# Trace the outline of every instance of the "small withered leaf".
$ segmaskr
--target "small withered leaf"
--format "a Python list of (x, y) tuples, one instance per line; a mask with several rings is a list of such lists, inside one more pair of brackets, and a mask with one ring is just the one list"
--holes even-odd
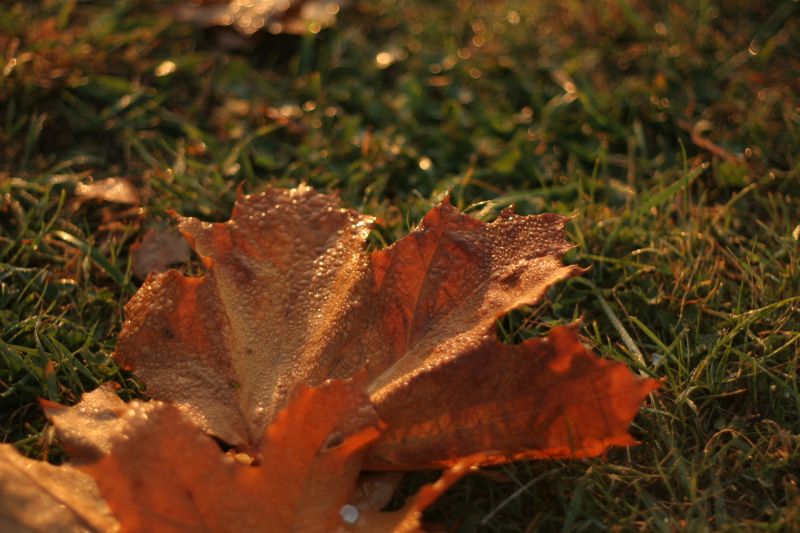
[(75, 193), (76, 197), (81, 201), (95, 200), (102, 202), (108, 202), (131, 205), (138, 205), (140, 202), (140, 194), (136, 187), (127, 179), (119, 177), (113, 177), (87, 183), (80, 183), (76, 186)]
[(179, 18), (190, 21), (201, 26), (219, 26), (230, 27), (245, 35), (251, 35), (261, 30), (274, 34), (284, 33), (302, 35), (311, 32), (316, 33), (335, 22), (337, 13), (348, 0), (203, 0), (194, 2), (178, 9)]
[(191, 251), (185, 240), (178, 231), (172, 228), (152, 228), (143, 235), (141, 239), (131, 246), (131, 269), (134, 276), (141, 280), (146, 279), (149, 274), (163, 272), (171, 266), (188, 262), (191, 257)]

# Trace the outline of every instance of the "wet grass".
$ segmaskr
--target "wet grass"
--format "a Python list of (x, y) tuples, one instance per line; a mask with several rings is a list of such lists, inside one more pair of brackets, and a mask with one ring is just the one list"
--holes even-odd
[[(643, 444), (596, 460), (518, 464), (473, 477), (454, 488), (430, 514), (462, 531), (729, 530), (787, 531), (800, 526), (800, 398), (797, 385), (800, 331), (800, 85), (800, 5), (791, 1), (722, 3), (677, 1), (657, 6), (628, 1), (544, 3), (522, 2), (358, 2), (343, 11), (335, 28), (303, 37), (263, 38), (246, 51), (224, 51), (214, 43), (215, 35), (173, 20), (164, 1), (9, 2), (0, 7), (0, 417), (1, 436), (31, 456), (59, 458), (59, 450), (36, 402), (39, 397), (69, 403), (107, 379), (119, 382), (125, 395), (141, 395), (141, 386), (109, 360), (123, 316), (122, 307), (139, 283), (130, 276), (129, 246), (149, 226), (166, 219), (168, 209), (213, 220), (226, 219), (239, 183), (248, 191), (307, 182), (321, 189), (339, 192), (345, 204), (378, 215), (383, 223), (373, 239), (377, 246), (397, 239), (449, 190), (456, 205), (488, 220), (511, 203), (523, 214), (548, 211), (576, 215), (567, 232), (578, 246), (568, 259), (593, 268), (586, 275), (555, 287), (545, 303), (500, 320), (499, 329), (510, 343), (582, 316), (584, 337), (602, 356), (625, 361), (639, 372), (664, 379), (664, 387), (644, 406), (632, 430)], [(141, 209), (75, 199), (76, 184), (116, 176), (131, 178), (142, 195)], [(427, 478), (411, 477), (406, 492)]]

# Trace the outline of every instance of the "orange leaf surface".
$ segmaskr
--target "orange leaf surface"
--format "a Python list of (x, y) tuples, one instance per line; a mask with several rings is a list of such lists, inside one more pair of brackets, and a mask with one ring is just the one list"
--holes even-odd
[[(403, 509), (389, 513), (379, 512), (389, 491), (376, 506), (367, 498), (352, 500), (365, 448), (384, 428), (358, 384), (339, 380), (314, 388), (300, 386), (266, 431), (251, 467), (221, 452), (218, 446), (174, 406), (160, 402), (122, 402), (108, 386), (84, 395), (82, 401), (74, 407), (42, 402), (71, 458), (89, 476), (69, 466), (56, 467), (20, 457), (12, 447), (0, 447), (0, 472), (7, 469), (3, 458), (8, 454), (36, 475), (26, 477), (21, 485), (11, 475), (3, 477), (0, 488), (12, 497), (4, 500), (13, 503), (0, 508), (0, 519), (70, 526), (62, 515), (66, 508), (89, 516), (85, 525), (91, 530), (156, 531), (347, 531), (367, 533), (421, 531), (421, 512), (466, 473), (475, 461), (463, 461), (445, 472), (437, 482), (422, 488)], [(59, 496), (53, 518), (37, 509), (45, 504), (28, 494), (54, 475), (60, 482), (48, 490)]]
[(445, 202), (427, 214), (418, 229), (388, 248), (368, 255), (363, 250), (372, 219), (338, 207), (336, 200), (303, 186), (289, 191), (273, 189), (239, 199), (229, 222), (212, 224), (182, 217), (179, 227), (208, 268), (205, 277), (188, 278), (174, 271), (151, 277), (126, 307), (127, 318), (114, 358), (137, 371), (152, 396), (179, 404), (207, 431), (244, 450), (258, 447), (265, 428), (286, 405), (288, 394), (298, 383), (313, 387), (330, 378), (347, 378), (364, 368), (369, 397), (388, 429), (372, 446), (365, 466), (377, 469), (410, 469), (449, 466), (468, 456), (487, 464), (528, 457), (579, 457), (597, 455), (613, 444), (632, 444), (626, 430), (640, 402), (657, 383), (636, 377), (622, 364), (601, 360), (584, 350), (574, 328), (555, 328), (548, 338), (507, 347), (496, 340), (495, 319), (520, 305), (536, 302), (551, 284), (582, 271), (579, 267), (562, 265), (561, 256), (572, 246), (563, 239), (564, 218), (556, 215), (520, 216), (508, 213), (489, 225), (464, 215)]
[[(46, 409), (69, 453), (78, 459), (80, 469), (92, 476), (124, 531), (332, 531), (347, 526), (340, 516), (340, 510), (349, 500), (355, 488), (365, 447), (377, 437), (382, 427), (360, 384), (340, 380), (329, 382), (315, 388), (301, 386), (291, 395), (287, 406), (267, 429), (251, 465), (243, 464), (220, 450), (219, 446), (176, 407), (162, 402), (121, 402), (108, 387), (90, 393), (74, 408), (48, 403)], [(403, 520), (412, 520), (414, 515), (409, 511)]]
[[(475, 463), (485, 465), (524, 459), (587, 457), (600, 455), (611, 445), (625, 446), (635, 444), (627, 429), (643, 398), (659, 385), (656, 381), (636, 378), (625, 365), (597, 358), (585, 349), (578, 339), (575, 327), (556, 327), (544, 339), (532, 339), (515, 346), (505, 346), (496, 341), (486, 342), (458, 358), (431, 371), (419, 374), (409, 383), (379, 399), (381, 416), (392, 422), (371, 449), (365, 465), (367, 469), (398, 469), (444, 467), (454, 464), (459, 458), (470, 456)], [(430, 399), (439, 397), (441, 404)]]
[(259, 442), (266, 426), (286, 403), (288, 393), (298, 382), (314, 386), (330, 378), (350, 377), (364, 364), (358, 356), (338, 360), (324, 354), (330, 332), (347, 324), (341, 319), (355, 304), (349, 297), (365, 272), (366, 262), (361, 250), (370, 228), (371, 218), (336, 208), (335, 199), (303, 189), (290, 193), (273, 189), (235, 207), (232, 222), (213, 225), (189, 218), (181, 220), (180, 227), (209, 269), (205, 278), (187, 278), (173, 270), (150, 278), (126, 306), (127, 322), (119, 338), (115, 357), (123, 366), (131, 366), (146, 383), (151, 396), (183, 405), (208, 431), (232, 444), (250, 448)]

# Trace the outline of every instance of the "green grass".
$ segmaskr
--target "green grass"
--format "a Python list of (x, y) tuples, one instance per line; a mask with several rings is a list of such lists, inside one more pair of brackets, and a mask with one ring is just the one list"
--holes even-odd
[[(631, 430), (643, 444), (596, 460), (516, 464), (472, 477), (454, 488), (429, 515), (463, 531), (736, 530), (786, 531), (800, 527), (800, 400), (797, 383), (800, 348), (800, 4), (790, 0), (754, 3), (677, 0), (662, 6), (622, 0), (603, 2), (491, 2), (359, 1), (343, 11), (336, 26), (313, 36), (264, 38), (249, 52), (225, 52), (214, 45), (211, 34), (169, 19), (167, 1), (53, 1), (3, 3), (0, 18), (0, 436), (33, 457), (63, 457), (36, 401), (39, 397), (69, 403), (106, 380), (118, 381), (125, 396), (141, 396), (141, 384), (109, 360), (123, 317), (122, 307), (139, 283), (130, 278), (129, 246), (147, 227), (167, 218), (167, 209), (212, 220), (226, 219), (240, 182), (247, 191), (305, 181), (320, 189), (339, 192), (346, 205), (377, 215), (384, 222), (372, 241), (377, 247), (401, 237), (448, 190), (457, 205), (487, 220), (512, 203), (522, 213), (553, 212), (576, 215), (567, 231), (578, 247), (567, 258), (593, 269), (553, 289), (546, 303), (501, 319), (498, 328), (510, 343), (582, 316), (584, 338), (604, 357), (625, 361), (639, 372), (664, 379), (663, 387), (642, 410)], [(113, 176), (129, 176), (145, 196), (141, 211), (75, 200), (76, 183)], [(402, 489), (408, 493), (430, 476), (411, 476)], [(375, 60), (382, 51), (395, 61), (384, 69)]]

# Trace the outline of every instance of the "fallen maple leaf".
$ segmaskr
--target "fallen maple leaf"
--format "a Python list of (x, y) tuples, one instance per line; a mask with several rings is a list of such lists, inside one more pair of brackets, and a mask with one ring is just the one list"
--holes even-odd
[[(595, 358), (579, 342), (575, 326), (554, 328), (547, 337), (512, 346), (500, 344), (493, 329), (496, 318), (516, 306), (538, 300), (550, 284), (582, 270), (561, 265), (561, 255), (571, 246), (563, 240), (563, 216), (520, 217), (507, 213), (489, 226), (462, 214), (445, 203), (431, 211), (417, 230), (387, 249), (367, 255), (362, 251), (372, 219), (338, 207), (335, 199), (302, 187), (291, 191), (273, 190), (239, 199), (230, 222), (217, 225), (181, 218), (180, 228), (208, 267), (205, 278), (187, 278), (174, 271), (150, 277), (126, 308), (128, 315), (115, 356), (121, 363), (134, 366), (152, 395), (169, 401), (123, 403), (108, 387), (89, 393), (73, 408), (42, 401), (74, 466), (55, 467), (21, 458), (4, 447), (0, 456), (0, 491), (12, 505), (0, 506), (0, 516), (8, 524), (49, 529), (63, 520), (65, 529), (148, 531), (418, 531), (422, 511), (474, 466), (532, 457), (583, 457), (602, 453), (609, 445), (633, 443), (626, 429), (641, 401), (658, 383), (635, 377), (625, 365)], [(439, 481), (422, 489), (401, 511), (379, 513), (380, 500), (354, 494), (361, 469), (402, 470), (449, 466)], [(206, 431), (237, 446), (249, 465), (223, 453)], [(38, 508), (59, 501), (57, 513), (37, 515)], [(25, 469), (43, 473), (25, 477)]]
[(243, 450), (256, 449), (266, 427), (286, 404), (288, 392), (300, 384), (315, 386), (331, 378), (347, 378), (364, 368), (369, 396), (387, 429), (370, 448), (366, 468), (402, 470), (451, 466), (467, 456), (483, 464), (538, 457), (583, 457), (601, 454), (608, 446), (633, 444), (626, 430), (642, 400), (658, 383), (636, 377), (621, 363), (602, 360), (589, 353), (579, 341), (574, 327), (555, 328), (548, 337), (508, 347), (496, 339), (495, 320), (517, 306), (537, 302), (550, 284), (583, 271), (578, 266), (563, 266), (561, 256), (572, 246), (563, 239), (564, 217), (556, 215), (518, 216), (508, 212), (489, 225), (462, 214), (445, 202), (427, 214), (418, 229), (388, 248), (366, 255), (363, 250), (373, 219), (338, 207), (336, 199), (302, 186), (289, 191), (273, 189), (239, 199), (229, 222), (212, 224), (181, 217), (179, 227), (207, 267), (206, 277), (190, 278), (173, 271), (150, 278), (126, 307), (127, 317), (114, 358), (144, 380), (151, 396), (179, 404), (206, 431)]

